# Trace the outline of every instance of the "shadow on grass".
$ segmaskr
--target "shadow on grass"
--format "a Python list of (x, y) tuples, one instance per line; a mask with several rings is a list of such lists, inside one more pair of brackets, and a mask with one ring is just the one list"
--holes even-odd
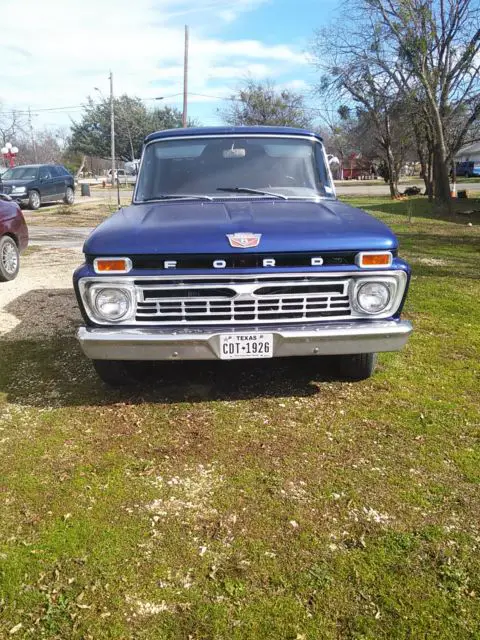
[[(480, 199), (472, 199), (458, 200), (454, 203), (456, 212), (451, 216), (447, 214), (442, 214), (435, 208), (435, 204), (428, 202), (427, 197), (411, 197), (407, 199), (398, 201), (388, 201), (378, 204), (367, 202), (367, 198), (365, 195), (365, 203), (358, 202), (356, 206), (360, 206), (369, 212), (373, 212), (386, 213), (405, 218), (411, 213), (412, 219), (423, 218), (465, 225), (468, 221), (474, 224), (480, 224)], [(460, 212), (472, 211), (474, 212), (468, 215)]]
[(404, 233), (397, 233), (401, 249), (400, 253), (405, 252), (409, 254), (409, 258), (412, 265), (414, 275), (438, 277), (461, 277), (475, 280), (480, 278), (480, 272), (478, 268), (478, 262), (480, 255), (480, 236), (454, 236), (435, 234), (426, 234)]
[(332, 360), (327, 358), (303, 358), (275, 359), (262, 361), (145, 363), (142, 381), (133, 386), (118, 390), (109, 389), (99, 380), (91, 364), (83, 354), (74, 336), (81, 319), (72, 290), (35, 290), (21, 296), (7, 306), (6, 311), (18, 318), (19, 324), (0, 341), (0, 391), (9, 402), (41, 407), (59, 407), (114, 404), (120, 402), (195, 402), (217, 400), (238, 400), (266, 397), (309, 396), (319, 393), (319, 388), (313, 381), (332, 381)]

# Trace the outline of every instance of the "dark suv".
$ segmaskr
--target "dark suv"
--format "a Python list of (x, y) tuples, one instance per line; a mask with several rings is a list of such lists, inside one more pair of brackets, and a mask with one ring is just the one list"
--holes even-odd
[(62, 165), (50, 164), (42, 165), (25, 165), (12, 168), (3, 174), (0, 180), (0, 192), (8, 195), (20, 204), (25, 205), (34, 210), (38, 209), (43, 203), (49, 203), (62, 200), (67, 204), (74, 204), (74, 178)]

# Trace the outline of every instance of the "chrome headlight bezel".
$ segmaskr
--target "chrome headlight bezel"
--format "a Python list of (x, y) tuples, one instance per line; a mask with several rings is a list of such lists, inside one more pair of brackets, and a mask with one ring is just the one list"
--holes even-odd
[[(132, 283), (105, 278), (100, 281), (84, 280), (79, 280), (79, 289), (86, 313), (91, 321), (97, 324), (108, 326), (127, 323), (134, 319), (136, 311), (136, 300), (135, 289)], [(116, 290), (122, 293), (127, 301), (128, 306), (126, 312), (116, 318), (108, 318), (102, 315), (96, 304), (98, 296), (105, 290)]]
[[(355, 317), (364, 317), (383, 319), (392, 316), (398, 309), (401, 303), (405, 290), (408, 278), (406, 272), (402, 271), (396, 271), (395, 274), (373, 274), (369, 276), (354, 278), (351, 283), (350, 290), (350, 299), (353, 312)], [(358, 300), (358, 296), (361, 289), (365, 284), (379, 283), (388, 289), (389, 297), (387, 304), (381, 311), (373, 312), (365, 310), (360, 304)]]
[(26, 194), (27, 189), (26, 188), (25, 186), (15, 186), (17, 187), (13, 187), (12, 190), (11, 194), (14, 195), (21, 195)]
[[(387, 283), (376, 281), (369, 282), (366, 282), (357, 287), (356, 296), (356, 304), (361, 311), (372, 315), (376, 315), (385, 311), (389, 304), (391, 297), (391, 289)], [(376, 295), (377, 299), (377, 305), (375, 309), (366, 307), (364, 296), (366, 295), (375, 295), (372, 293), (366, 293), (367, 289), (373, 290), (377, 289)]]

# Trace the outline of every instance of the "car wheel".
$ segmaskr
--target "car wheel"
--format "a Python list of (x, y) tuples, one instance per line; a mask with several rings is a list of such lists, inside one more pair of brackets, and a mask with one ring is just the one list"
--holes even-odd
[(70, 186), (66, 188), (64, 199), (64, 203), (69, 205), (73, 205), (74, 203), (74, 193), (73, 189)]
[(28, 204), (30, 209), (33, 210), (37, 210), (39, 209), (41, 204), (41, 200), (39, 192), (35, 190), (33, 190), (29, 192)]
[(93, 360), (93, 365), (97, 374), (104, 383), (113, 387), (125, 386), (133, 384), (136, 382), (136, 378), (134, 374), (134, 363), (127, 361), (103, 360)]
[(10, 236), (5, 236), (0, 239), (0, 281), (6, 282), (14, 279), (18, 274), (20, 263), (19, 250), (14, 240)]
[(353, 381), (358, 381), (368, 379), (373, 373), (375, 369), (377, 360), (377, 353), (366, 353), (364, 354), (357, 354), (337, 356), (338, 371), (343, 379)]

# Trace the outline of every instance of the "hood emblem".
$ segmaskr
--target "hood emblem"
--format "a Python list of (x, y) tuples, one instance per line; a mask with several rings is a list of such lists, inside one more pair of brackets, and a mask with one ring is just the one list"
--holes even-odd
[(262, 234), (255, 234), (247, 232), (240, 232), (242, 233), (227, 234), (227, 237), (231, 246), (235, 248), (253, 248), (259, 245)]

